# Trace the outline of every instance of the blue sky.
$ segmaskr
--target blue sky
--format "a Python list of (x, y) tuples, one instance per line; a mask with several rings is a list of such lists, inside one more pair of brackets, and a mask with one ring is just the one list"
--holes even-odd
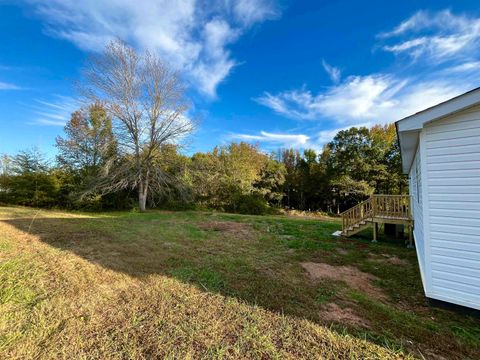
[(51, 156), (55, 155), (54, 138), (62, 133), (63, 126), (77, 106), (73, 82), (77, 79), (87, 53), (99, 51), (112, 38), (119, 37), (140, 50), (149, 49), (183, 72), (193, 106), (188, 115), (201, 119), (201, 125), (188, 143), (187, 152), (206, 151), (218, 144), (242, 140), (260, 144), (266, 150), (287, 147), (319, 149), (340, 129), (352, 126), (391, 122), (480, 85), (480, 8), (477, 1), (366, 1), (183, 0), (177, 1), (163, 0), (84, 0), (0, 1), (0, 153), (12, 153), (35, 145)]

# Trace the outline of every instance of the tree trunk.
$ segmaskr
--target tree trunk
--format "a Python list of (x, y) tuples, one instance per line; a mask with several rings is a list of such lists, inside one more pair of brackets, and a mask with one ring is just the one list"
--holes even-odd
[(148, 186), (144, 185), (146, 184), (141, 184), (139, 188), (138, 197), (139, 195), (139, 208), (140, 212), (145, 212), (146, 210), (146, 206), (147, 194)]
[(143, 193), (139, 192), (139, 206), (140, 212), (145, 212), (146, 210), (146, 195)]

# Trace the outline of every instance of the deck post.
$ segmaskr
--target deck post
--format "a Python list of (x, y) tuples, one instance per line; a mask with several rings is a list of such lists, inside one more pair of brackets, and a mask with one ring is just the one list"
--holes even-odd
[(411, 249), (414, 248), (413, 244), (413, 240), (412, 236), (413, 228), (411, 224), (409, 225), (408, 226), (409, 236), (407, 248)]
[(375, 222), (373, 224), (373, 238), (372, 242), (375, 243), (377, 242), (377, 236), (378, 228), (378, 224), (379, 223)]

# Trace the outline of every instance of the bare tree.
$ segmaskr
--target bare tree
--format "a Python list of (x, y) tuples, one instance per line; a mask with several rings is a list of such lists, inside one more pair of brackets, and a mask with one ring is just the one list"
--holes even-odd
[(5, 176), (11, 172), (12, 161), (11, 157), (6, 154), (2, 154), (0, 157), (0, 176), (4, 175)]
[(80, 90), (89, 102), (100, 103), (112, 119), (118, 148), (118, 157), (114, 160), (108, 161), (103, 168), (102, 175), (94, 188), (103, 193), (112, 192), (127, 188), (137, 189), (140, 211), (145, 211), (148, 197), (159, 192), (174, 181), (171, 176), (157, 165), (157, 160), (161, 153), (163, 144), (177, 144), (194, 129), (194, 124), (184, 116), (188, 108), (188, 103), (185, 97), (185, 89), (178, 74), (156, 56), (149, 52), (139, 53), (119, 40), (109, 43), (102, 54), (91, 57), (84, 71), (83, 81), (80, 85)]

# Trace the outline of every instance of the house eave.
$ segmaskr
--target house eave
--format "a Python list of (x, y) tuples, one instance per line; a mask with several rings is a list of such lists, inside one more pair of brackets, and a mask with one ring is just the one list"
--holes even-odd
[(404, 174), (409, 174), (411, 166), (413, 162), (418, 145), (420, 130), (416, 131), (400, 132), (399, 133), (397, 129), (398, 139), (400, 144), (402, 164), (402, 170)]
[(397, 132), (402, 161), (402, 169), (405, 174), (408, 174), (414, 159), (419, 139), (419, 135), (424, 126), (429, 123), (474, 106), (480, 103), (480, 87), (470, 91), (434, 106), (399, 120), (395, 123)]

